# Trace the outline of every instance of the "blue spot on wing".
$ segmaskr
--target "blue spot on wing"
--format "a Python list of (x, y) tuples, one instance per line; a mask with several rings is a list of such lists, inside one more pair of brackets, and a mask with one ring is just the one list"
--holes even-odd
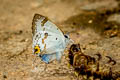
[(48, 64), (50, 62), (51, 56), (50, 54), (45, 54), (41, 56), (42, 61), (43, 61)]

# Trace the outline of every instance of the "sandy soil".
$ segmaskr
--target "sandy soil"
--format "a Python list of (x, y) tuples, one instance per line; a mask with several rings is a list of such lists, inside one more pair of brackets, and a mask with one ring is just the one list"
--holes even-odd
[(39, 58), (34, 62), (35, 58), (37, 57), (32, 54), (32, 32), (31, 28), (32, 24), (32, 20), (35, 13), (38, 13), (42, 15), (46, 16), (56, 24), (64, 31), (62, 32), (70, 32), (70, 36), (75, 42), (76, 43), (80, 43), (84, 53), (91, 55), (95, 54), (99, 51), (103, 56), (108, 55), (112, 57), (117, 63), (113, 68), (114, 71), (120, 71), (120, 34), (120, 2), (119, 0), (22, 0), (13, 0), (15, 1), (7, 0), (0, 0), (0, 80), (76, 80), (76, 77), (72, 68), (68, 68), (67, 63), (68, 63), (66, 59), (65, 60), (65, 55), (67, 55), (67, 49), (61, 61), (61, 63), (54, 61), (49, 64), (47, 64), (47, 68), (48, 69), (44, 70), (46, 64), (39, 59), (41, 58)]

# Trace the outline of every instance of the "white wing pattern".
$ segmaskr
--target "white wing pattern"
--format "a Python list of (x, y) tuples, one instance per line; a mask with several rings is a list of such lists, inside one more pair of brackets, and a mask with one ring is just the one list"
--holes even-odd
[(44, 62), (48, 63), (53, 60), (55, 59), (60, 60), (65, 48), (69, 42), (69, 38), (65, 38), (64, 35), (61, 30), (46, 17), (43, 16), (39, 14), (35, 14), (33, 20), (32, 25), (33, 41), (33, 53), (41, 57), (41, 58)]

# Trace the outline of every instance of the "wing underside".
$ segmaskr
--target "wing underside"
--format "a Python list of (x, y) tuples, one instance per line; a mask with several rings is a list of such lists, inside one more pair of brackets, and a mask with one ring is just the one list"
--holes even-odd
[(41, 50), (42, 53), (43, 51), (43, 54), (49, 54), (60, 51), (63, 51), (64, 49), (65, 41), (64, 43), (65, 39), (64, 36), (61, 30), (47, 18), (41, 15), (37, 14), (36, 13), (33, 19), (32, 27), (33, 39), (33, 47), (37, 45), (39, 45)]

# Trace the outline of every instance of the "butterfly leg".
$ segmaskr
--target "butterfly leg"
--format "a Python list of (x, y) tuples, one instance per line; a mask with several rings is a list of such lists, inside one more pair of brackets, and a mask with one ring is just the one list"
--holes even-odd
[(56, 52), (56, 57), (57, 61), (61, 62), (61, 58), (63, 54), (63, 52)]

